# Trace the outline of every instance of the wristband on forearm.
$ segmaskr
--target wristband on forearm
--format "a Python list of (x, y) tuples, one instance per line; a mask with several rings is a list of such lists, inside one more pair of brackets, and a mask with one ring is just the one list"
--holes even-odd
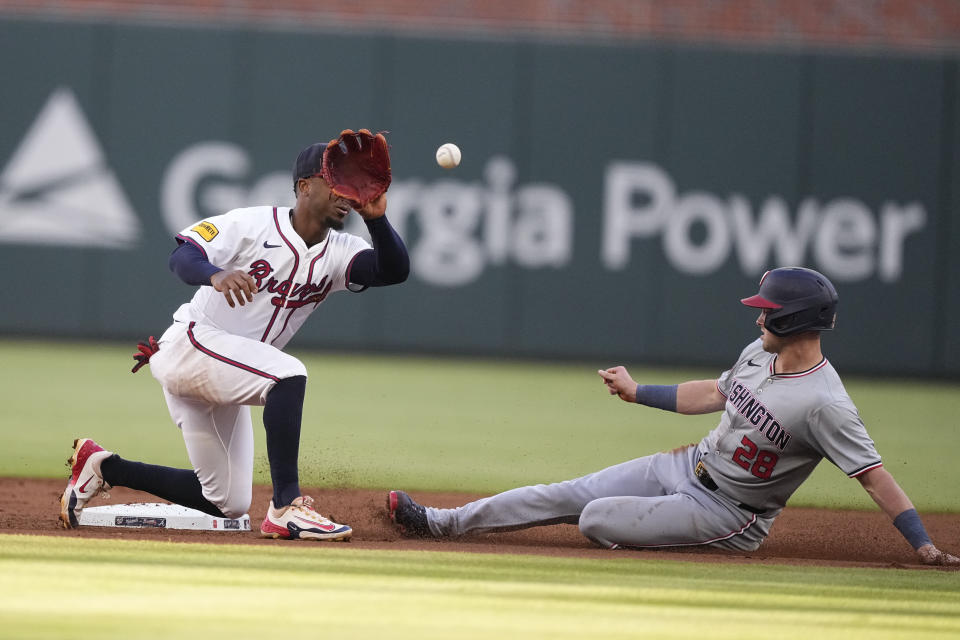
[(921, 521), (916, 509), (909, 509), (899, 514), (893, 521), (894, 525), (915, 550), (927, 544), (932, 544), (931, 540), (928, 535)]
[(677, 412), (677, 401), (678, 385), (637, 385), (636, 394), (636, 403), (668, 411)]

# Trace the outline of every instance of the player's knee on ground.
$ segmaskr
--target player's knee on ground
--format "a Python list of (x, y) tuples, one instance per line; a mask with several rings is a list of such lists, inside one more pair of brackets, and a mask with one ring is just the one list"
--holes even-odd
[(217, 492), (209, 491), (204, 486), (203, 493), (205, 498), (220, 509), (226, 518), (239, 518), (248, 513), (252, 500), (252, 487), (246, 490), (236, 490), (229, 492), (221, 491)]
[(239, 518), (248, 513), (251, 502), (251, 498), (244, 499), (236, 499), (219, 507), (226, 517), (231, 518)]
[(579, 518), (578, 526), (582, 534), (590, 540), (603, 547), (610, 547), (618, 542), (611, 539), (615, 533), (610, 525), (610, 519), (609, 506), (603, 504), (609, 499), (598, 499), (592, 501), (585, 506)]

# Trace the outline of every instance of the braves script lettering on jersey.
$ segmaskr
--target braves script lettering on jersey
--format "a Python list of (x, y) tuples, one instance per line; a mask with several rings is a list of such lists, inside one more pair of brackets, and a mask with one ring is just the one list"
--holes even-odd
[(289, 207), (253, 207), (234, 210), (185, 229), (178, 235), (179, 239), (190, 242), (202, 250), (209, 261), (225, 270), (243, 269), (253, 277), (260, 292), (253, 301), (239, 308), (230, 307), (222, 294), (209, 287), (200, 287), (190, 302), (180, 307), (173, 316), (177, 322), (205, 322), (232, 334), (267, 343), (282, 349), (305, 322), (307, 318), (330, 293), (347, 289), (347, 273), (352, 260), (359, 252), (371, 247), (363, 238), (331, 230), (323, 242), (308, 248), (292, 227)]

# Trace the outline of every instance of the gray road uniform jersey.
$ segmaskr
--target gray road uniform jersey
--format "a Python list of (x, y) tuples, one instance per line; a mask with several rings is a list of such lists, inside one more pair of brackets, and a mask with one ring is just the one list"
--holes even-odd
[(784, 375), (774, 375), (775, 355), (764, 352), (759, 339), (746, 347), (733, 367), (718, 378), (718, 389), (728, 399), (719, 425), (698, 444), (639, 458), (569, 481), (518, 488), (453, 509), (426, 508), (428, 526), (435, 536), (456, 536), (471, 532), (494, 531), (557, 523), (577, 523), (585, 536), (604, 546), (658, 547), (704, 545), (748, 551), (757, 549), (788, 499), (824, 456), (852, 477), (882, 465), (881, 460), (835, 370), (825, 359), (808, 371)]
[(698, 447), (699, 458), (722, 493), (764, 511), (766, 515), (776, 515), (824, 457), (852, 478), (881, 465), (881, 459), (836, 371), (826, 358), (806, 372), (774, 375), (776, 356), (763, 351), (759, 338), (745, 348), (735, 365), (718, 379), (717, 388), (727, 399), (723, 415), (717, 427), (701, 441)]

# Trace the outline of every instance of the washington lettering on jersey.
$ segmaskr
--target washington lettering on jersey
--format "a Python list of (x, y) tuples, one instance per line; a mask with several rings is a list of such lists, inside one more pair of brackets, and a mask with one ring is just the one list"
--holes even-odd
[(732, 404), (743, 417), (756, 427), (758, 431), (781, 450), (784, 450), (791, 437), (789, 433), (764, 405), (754, 396), (750, 389), (738, 380), (734, 379), (732, 387), (728, 397), (728, 403)]

